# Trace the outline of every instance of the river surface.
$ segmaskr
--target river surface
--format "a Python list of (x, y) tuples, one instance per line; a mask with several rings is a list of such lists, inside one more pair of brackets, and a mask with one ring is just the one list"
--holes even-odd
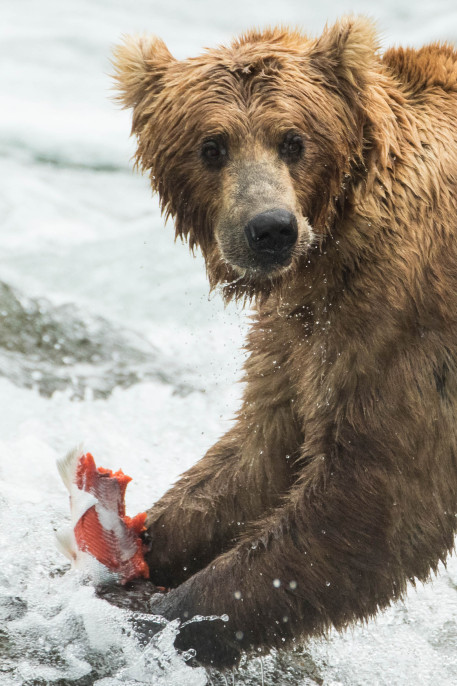
[(113, 0), (2, 0), (0, 28), (0, 462), (0, 686), (79, 686), (244, 684), (352, 686), (456, 685), (457, 681), (457, 559), (451, 558), (433, 582), (410, 590), (406, 599), (364, 626), (303, 645), (290, 652), (253, 660), (226, 677), (190, 666), (172, 647), (177, 626), (170, 624), (145, 647), (138, 644), (129, 614), (94, 597), (93, 587), (70, 568), (55, 546), (55, 531), (69, 521), (68, 496), (56, 472), (56, 460), (81, 442), (102, 466), (122, 469), (133, 477), (126, 496), (129, 515), (145, 509), (229, 427), (240, 397), (239, 370), (243, 360), (241, 346), (247, 327), (247, 314), (233, 306), (224, 309), (219, 294), (209, 295), (201, 256), (192, 257), (184, 245), (174, 242), (172, 225), (164, 226), (147, 181), (130, 169), (129, 115), (111, 102), (109, 54), (122, 33), (153, 32), (163, 37), (177, 58), (197, 53), (202, 46), (218, 43), (249, 26), (280, 22), (301, 25), (312, 34), (344, 12), (359, 11), (378, 18), (383, 45), (457, 39), (456, 3), (395, 0), (374, 4), (353, 0), (309, 2), (183, 0), (122, 2)]

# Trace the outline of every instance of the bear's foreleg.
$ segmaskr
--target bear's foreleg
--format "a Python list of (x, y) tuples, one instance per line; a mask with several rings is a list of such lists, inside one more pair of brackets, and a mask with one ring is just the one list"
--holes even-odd
[(232, 546), (244, 531), (246, 527), (271, 508), (277, 506), (294, 479), (294, 462), (301, 440), (301, 435), (289, 404), (273, 405), (260, 413), (259, 418), (240, 421), (194, 466), (150, 509), (146, 524), (152, 549), (147, 559), (154, 584), (170, 587), (177, 585), (205, 566), (218, 555)]
[(323, 632), (332, 625), (341, 628), (351, 621), (374, 614), (378, 607), (385, 605), (394, 594), (404, 589), (405, 580), (395, 567), (396, 562), (388, 539), (394, 525), (395, 507), (386, 487), (387, 473), (375, 468), (368, 472), (354, 464), (340, 471), (318, 458), (309, 466), (307, 475), (291, 492), (287, 503), (268, 518), (258, 523), (257, 530), (152, 606), (152, 611), (169, 619), (179, 618), (184, 622), (196, 615), (228, 615), (228, 621), (220, 620), (191, 622), (182, 627), (175, 644), (182, 649), (195, 648), (198, 661), (220, 667), (235, 663), (242, 651), (262, 650), (285, 646), (291, 638)]
[(299, 468), (296, 461), (303, 442), (302, 426), (296, 416), (294, 389), (286, 370), (289, 351), (269, 319), (260, 319), (253, 326), (247, 341), (251, 353), (245, 364), (245, 386), (242, 405), (234, 426), (149, 510), (146, 524), (151, 542), (151, 551), (147, 559), (153, 581), (160, 586), (174, 587), (207, 565), (210, 561), (235, 544), (247, 527), (277, 505), (295, 481)]

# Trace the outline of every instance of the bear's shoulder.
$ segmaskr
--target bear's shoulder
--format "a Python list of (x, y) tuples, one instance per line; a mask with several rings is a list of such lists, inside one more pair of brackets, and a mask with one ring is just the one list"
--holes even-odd
[(420, 94), (427, 90), (438, 87), (446, 91), (457, 92), (457, 51), (451, 46), (447, 44), (434, 43), (423, 47), (419, 49), (398, 47), (387, 50), (384, 54), (382, 60), (384, 64), (406, 92), (412, 96)]

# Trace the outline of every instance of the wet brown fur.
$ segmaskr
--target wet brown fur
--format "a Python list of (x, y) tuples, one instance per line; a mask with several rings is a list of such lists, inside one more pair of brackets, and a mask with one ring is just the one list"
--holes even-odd
[[(418, 50), (396, 48), (379, 57), (374, 29), (366, 20), (348, 18), (327, 29), (317, 41), (285, 28), (247, 33), (232, 44), (179, 63), (158, 40), (127, 41), (115, 56), (123, 102), (133, 109), (133, 129), (138, 141), (137, 163), (150, 173), (165, 212), (174, 217), (177, 233), (203, 249), (211, 285), (223, 284), (226, 297), (253, 298), (254, 314), (249, 338), (243, 403), (233, 428), (148, 512), (152, 577), (157, 584), (177, 586), (162, 608), (167, 617), (228, 613), (230, 621), (205, 633), (202, 623), (182, 632), (181, 647), (193, 646), (203, 661), (229, 665), (241, 650), (280, 646), (294, 637), (311, 635), (369, 617), (404, 593), (408, 581), (425, 581), (453, 547), (457, 516), (457, 196), (457, 54), (450, 46), (434, 45)], [(303, 160), (287, 172), (299, 205), (318, 239), (293, 257), (292, 264), (267, 278), (242, 275), (222, 258), (214, 233), (226, 186), (222, 174), (203, 169), (198, 153), (203, 137), (227, 131), (236, 155), (261, 143), (270, 156), (283, 132), (292, 128), (302, 132), (306, 142)]]

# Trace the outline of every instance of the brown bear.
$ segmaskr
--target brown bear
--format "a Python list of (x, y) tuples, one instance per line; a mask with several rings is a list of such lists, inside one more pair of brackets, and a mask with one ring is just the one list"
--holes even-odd
[[(408, 582), (425, 581), (453, 548), (457, 515), (457, 54), (450, 46), (436, 44), (420, 49), (391, 49), (381, 57), (374, 27), (367, 19), (344, 18), (315, 39), (284, 28), (249, 31), (226, 47), (206, 50), (201, 56), (177, 62), (158, 38), (129, 38), (115, 52), (116, 74), (124, 105), (132, 108), (137, 164), (148, 172), (165, 214), (173, 216), (178, 234), (203, 251), (211, 286), (221, 285), (225, 298), (249, 301), (254, 313), (248, 341), (243, 403), (233, 428), (148, 511), (151, 581), (173, 589), (145, 606), (152, 612), (183, 621), (176, 646), (195, 649), (201, 663), (223, 666), (235, 663), (242, 652), (259, 652), (368, 618), (404, 593)], [(213, 621), (185, 622), (196, 615), (213, 616)]]

